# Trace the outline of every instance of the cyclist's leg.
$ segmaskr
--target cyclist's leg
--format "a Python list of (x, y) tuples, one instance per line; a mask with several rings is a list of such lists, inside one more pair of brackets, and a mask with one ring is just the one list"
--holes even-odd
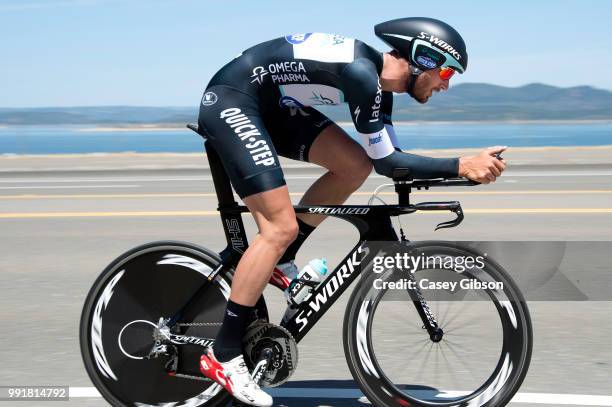
[[(328, 118), (316, 109), (309, 107), (291, 107), (274, 109), (264, 114), (264, 120), (274, 141), (274, 145), (280, 155), (296, 160), (310, 162), (324, 167), (329, 170), (310, 187), (299, 204), (341, 204), (359, 187), (371, 172), (372, 165), (363, 148)], [(283, 263), (293, 260), (301, 245), (315, 228), (325, 217), (320, 215), (298, 214), (299, 235), (288, 248), (279, 262)]]
[(243, 198), (258, 226), (259, 232), (250, 244), (238, 265), (232, 284), (232, 290), (230, 298), (234, 301), (243, 304), (254, 305), (260, 296), (269, 280), (274, 267), (288, 246), (297, 237), (298, 229), (295, 214), (289, 195), (287, 187), (283, 186), (275, 189), (259, 193)]
[[(300, 204), (306, 205), (319, 204), (343, 204), (348, 197), (360, 187), (372, 171), (372, 164), (364, 149), (341, 128), (334, 123), (322, 130), (311, 146), (308, 157), (309, 162), (322, 166), (328, 170), (325, 174), (315, 181), (302, 197)], [(316, 226), (324, 220), (326, 216), (307, 214), (300, 214), (301, 219), (312, 226)]]
[(203, 373), (216, 380), (228, 370), (235, 375), (232, 381), (240, 384), (241, 390), (229, 389), (225, 380), (218, 381), (236, 397), (240, 397), (239, 390), (265, 399), (256, 388), (244, 372), (242, 354), (242, 339), (253, 308), (259, 299), (276, 263), (286, 248), (294, 239), (297, 233), (295, 215), (275, 149), (261, 117), (257, 101), (236, 89), (224, 86), (214, 86), (206, 91), (216, 93), (212, 105), (207, 99), (200, 109), (199, 125), (207, 131), (210, 142), (217, 152), (234, 187), (253, 215), (259, 228), (259, 233), (243, 255), (237, 267), (232, 283), (232, 289), (221, 329), (218, 334), (212, 352), (202, 357)]

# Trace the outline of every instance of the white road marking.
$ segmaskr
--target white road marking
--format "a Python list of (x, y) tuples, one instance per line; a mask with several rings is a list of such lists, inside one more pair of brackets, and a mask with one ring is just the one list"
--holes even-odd
[[(212, 176), (184, 176), (182, 177), (123, 177), (101, 178), (90, 177), (86, 178), (77, 178), (71, 179), (61, 178), (39, 179), (41, 178), (24, 179), (16, 178), (0, 179), (0, 183), (63, 183), (86, 182), (149, 182), (172, 181), (208, 181), (212, 180)], [(612, 176), (612, 171), (589, 172), (573, 171), (565, 171), (563, 172), (515, 172), (509, 173), (504, 176), (511, 177), (600, 177), (607, 177)], [(285, 175), (285, 179), (312, 179), (320, 177), (324, 172), (299, 175)], [(375, 174), (371, 174), (368, 179), (387, 179), (389, 178)]]
[[(561, 405), (600, 406), (612, 406), (612, 396), (598, 395), (568, 394), (548, 393), (517, 393), (510, 403), (515, 404), (528, 404)], [(359, 389), (345, 388), (297, 388), (284, 387), (280, 388), (265, 389), (266, 391), (274, 397), (287, 398), (307, 398), (356, 399), (356, 400), (364, 396)], [(69, 387), (69, 398), (101, 398), (100, 394), (95, 387)], [(424, 390), (423, 395), (415, 394), (422, 397), (432, 393)], [(452, 393), (460, 393), (453, 390)]]

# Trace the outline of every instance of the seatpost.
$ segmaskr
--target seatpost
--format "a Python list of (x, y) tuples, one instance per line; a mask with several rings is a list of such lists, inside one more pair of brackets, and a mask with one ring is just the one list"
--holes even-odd
[(207, 139), (205, 146), (209, 162), (210, 170), (219, 204), (219, 209), (224, 231), (228, 245), (220, 254), (223, 263), (236, 265), (244, 252), (248, 246), (248, 241), (238, 204), (234, 198), (230, 180), (225, 170), (218, 154)]

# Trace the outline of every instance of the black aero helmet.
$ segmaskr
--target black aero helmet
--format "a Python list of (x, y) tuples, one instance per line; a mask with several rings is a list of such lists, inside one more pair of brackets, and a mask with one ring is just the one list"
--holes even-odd
[(462, 74), (467, 68), (468, 58), (465, 43), (460, 34), (449, 25), (436, 19), (421, 17), (399, 18), (375, 25), (375, 34), (399, 53), (399, 55), (421, 70), (427, 70), (439, 67), (450, 67)]

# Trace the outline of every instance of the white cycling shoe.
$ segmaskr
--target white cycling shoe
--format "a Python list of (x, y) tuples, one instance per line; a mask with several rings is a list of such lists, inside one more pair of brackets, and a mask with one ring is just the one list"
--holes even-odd
[(228, 362), (222, 363), (218, 361), (214, 355), (212, 348), (209, 348), (208, 353), (201, 356), (200, 365), (201, 372), (207, 377), (213, 380), (222, 386), (235, 398), (241, 402), (250, 405), (264, 407), (269, 407), (273, 405), (273, 401), (272, 397), (263, 391), (254, 381), (251, 376), (245, 363), (242, 354)]

